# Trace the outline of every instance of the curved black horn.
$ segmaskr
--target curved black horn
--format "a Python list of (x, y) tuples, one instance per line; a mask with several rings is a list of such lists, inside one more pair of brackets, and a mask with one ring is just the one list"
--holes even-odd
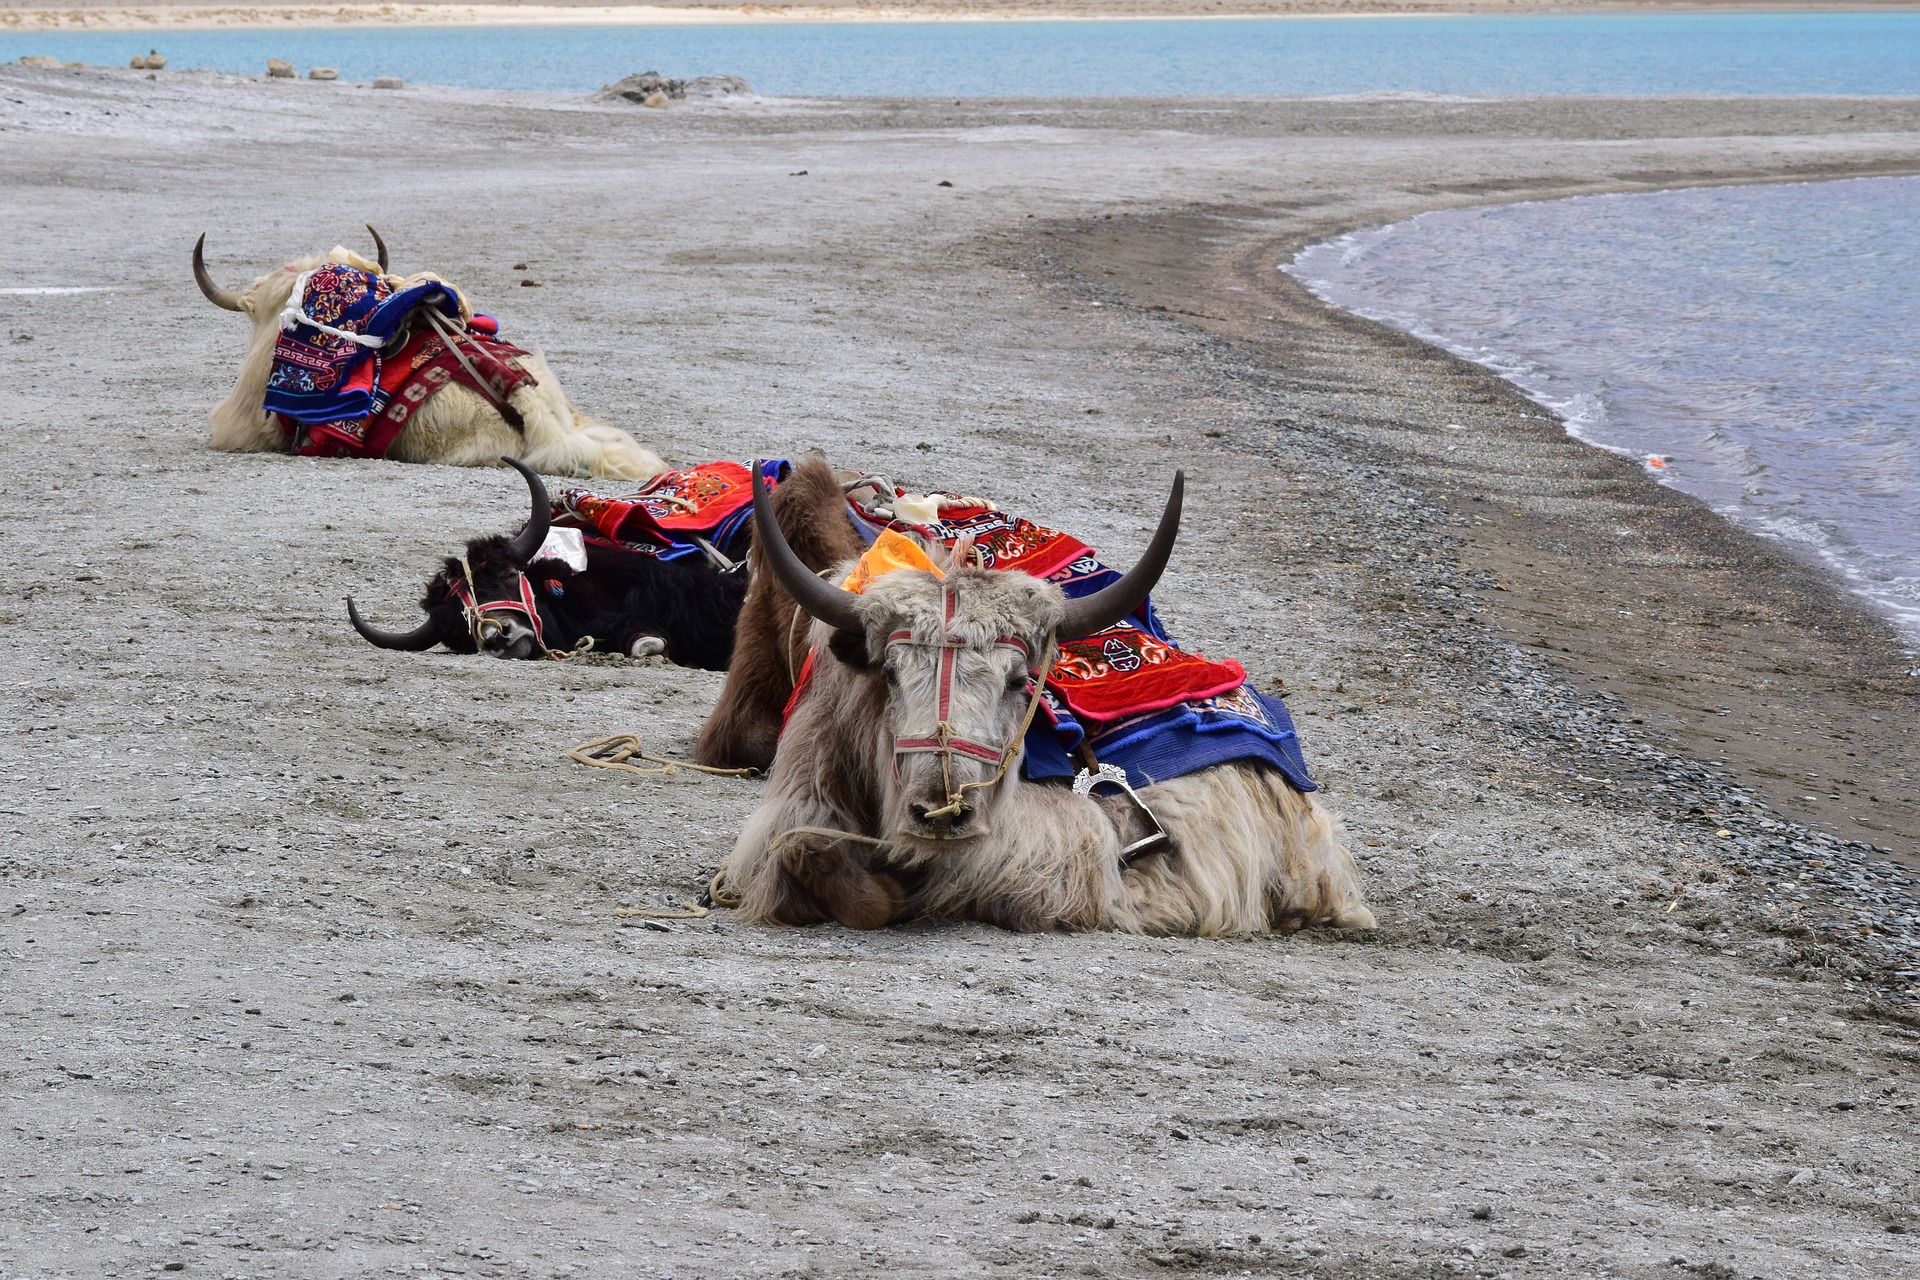
[(516, 458), (502, 456), (501, 461), (521, 473), (530, 491), (531, 513), (525, 526), (509, 545), (509, 551), (517, 564), (523, 566), (530, 562), (546, 540), (550, 527), (550, 504), (546, 488), (540, 478), (533, 470)]
[(757, 459), (753, 465), (753, 516), (756, 540), (779, 580), (807, 614), (840, 630), (858, 634), (864, 631), (853, 603), (855, 595), (825, 582), (805, 566), (791, 548), (771, 510), (761, 462)]
[(1067, 602), (1067, 611), (1056, 635), (1062, 640), (1081, 638), (1104, 629), (1129, 614), (1145, 600), (1165, 570), (1177, 536), (1183, 504), (1184, 471), (1176, 471), (1170, 496), (1149, 546), (1139, 561), (1119, 580), (1091, 596)]
[(222, 309), (239, 312), (245, 310), (238, 295), (216, 284), (205, 267), (203, 255), (205, 236), (203, 231), (193, 248), (192, 257), (193, 274), (200, 289), (209, 300)]
[(413, 652), (423, 651), (432, 647), (438, 642), (437, 626), (431, 618), (412, 631), (404, 633), (387, 632), (366, 622), (357, 609), (351, 596), (346, 598), (350, 621), (360, 635), (375, 646), (386, 649)]
[(383, 274), (389, 274), (389, 259), (387, 247), (378, 232), (369, 224), (365, 224), (375, 244), (377, 253), (377, 260)]

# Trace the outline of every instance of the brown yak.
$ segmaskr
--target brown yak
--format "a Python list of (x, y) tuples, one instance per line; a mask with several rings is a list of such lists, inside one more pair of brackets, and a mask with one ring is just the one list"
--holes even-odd
[[(696, 762), (713, 767), (767, 769), (773, 761), (784, 709), (810, 642), (808, 621), (778, 575), (769, 568), (758, 536), (748, 552), (749, 586), (736, 624), (733, 655), (720, 697), (702, 729), (693, 752)], [(823, 570), (860, 555), (865, 545), (848, 517), (843, 480), (824, 460), (816, 457), (801, 461), (765, 500), (788, 546), (811, 571)]]
[(767, 793), (722, 867), (719, 883), (737, 896), (743, 918), (772, 926), (832, 921), (869, 929), (912, 916), (973, 919), (1021, 930), (1109, 929), (1152, 934), (1222, 935), (1324, 925), (1371, 927), (1354, 864), (1328, 811), (1263, 764), (1224, 763), (1140, 790), (1170, 841), (1133, 860), (1122, 853), (1152, 830), (1127, 799), (1078, 794), (1065, 784), (1022, 780), (1019, 765), (1025, 732), (1056, 640), (1097, 633), (1137, 608), (1163, 572), (1177, 535), (1184, 478), (1176, 476), (1172, 495), (1141, 563), (1099, 594), (1069, 601), (1055, 585), (1023, 573), (967, 568), (958, 553), (944, 577), (909, 568), (886, 573), (857, 595), (820, 580), (793, 554), (767, 507), (756, 501), (756, 551), (811, 617), (815, 671), (780, 740)]

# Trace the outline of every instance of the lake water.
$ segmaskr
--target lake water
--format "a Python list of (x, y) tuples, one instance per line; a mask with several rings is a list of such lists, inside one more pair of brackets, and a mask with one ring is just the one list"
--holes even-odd
[(1285, 268), (1330, 302), (1414, 334), (1497, 371), (1565, 419), (1576, 436), (1640, 459), (1652, 477), (1696, 495), (1725, 515), (1829, 566), (1920, 645), (1920, 177), (1577, 198), (1433, 213), (1308, 248)]
[(35, 53), (118, 67), (152, 47), (169, 56), (169, 66), (261, 74), (269, 57), (336, 68), (350, 81), (395, 74), (412, 82), (488, 89), (586, 92), (643, 69), (683, 77), (720, 73), (741, 74), (763, 94), (835, 96), (1099, 96), (1412, 92), (1456, 94), (1920, 94), (1920, 12), (1235, 19), (1174, 21), (778, 24), (700, 27), (608, 26), (178, 31), (0, 34), (0, 61)]

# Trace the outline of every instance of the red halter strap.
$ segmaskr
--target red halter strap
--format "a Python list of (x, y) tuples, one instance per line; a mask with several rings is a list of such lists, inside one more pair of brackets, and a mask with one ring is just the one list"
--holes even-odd
[[(938, 648), (937, 695), (937, 726), (935, 737), (895, 738), (893, 769), (896, 782), (899, 777), (899, 757), (914, 754), (933, 754), (941, 758), (943, 773), (950, 778), (950, 760), (955, 753), (996, 765), (1003, 765), (1024, 734), (1024, 727), (1012, 738), (996, 747), (955, 735), (950, 721), (953, 683), (958, 653), (968, 646), (951, 632), (957, 604), (950, 584), (943, 589), (943, 634), (939, 641), (916, 641), (911, 631), (898, 631), (887, 636), (887, 646), (901, 645)], [(1029, 661), (1029, 686), (1039, 675), (1031, 668), (1032, 655), (1029, 646), (1017, 637), (1003, 636), (993, 641), (993, 647), (1013, 649)]]
[(484, 633), (488, 625), (499, 626), (498, 622), (490, 624), (486, 614), (499, 612), (516, 612), (526, 615), (541, 651), (546, 651), (543, 624), (531, 586), (524, 574), (516, 573), (518, 599), (500, 599), (476, 603), (470, 584), (471, 570), (462, 559), (463, 576), (451, 582), (451, 593), (462, 605), (477, 651), (483, 648)]

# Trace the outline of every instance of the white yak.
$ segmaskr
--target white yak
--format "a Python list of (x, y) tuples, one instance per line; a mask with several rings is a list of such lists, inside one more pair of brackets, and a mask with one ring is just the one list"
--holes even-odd
[[(503, 455), (518, 457), (541, 474), (643, 480), (667, 469), (667, 463), (623, 432), (576, 412), (543, 356), (535, 353), (518, 361), (536, 380), (511, 392), (507, 399), (523, 421), (517, 430), (484, 395), (456, 381), (443, 386), (412, 413), (385, 455), (395, 460), (469, 466), (496, 466)], [(218, 307), (250, 316), (253, 325), (248, 350), (232, 392), (210, 413), (212, 447), (230, 451), (290, 451), (291, 443), (276, 418), (262, 408), (282, 316), (296, 284), (313, 269), (332, 263), (387, 274), (386, 248), (374, 232), (379, 260), (372, 263), (339, 246), (324, 257), (304, 257), (262, 275), (239, 294), (216, 285), (204, 265), (204, 234), (195, 244), (192, 257), (194, 277), (204, 295)]]
[(1166, 565), (1178, 526), (1183, 481), (1178, 478), (1150, 548), (1131, 572), (1093, 596), (1069, 601), (1057, 586), (1021, 572), (950, 567), (943, 577), (908, 567), (884, 573), (857, 594), (825, 583), (800, 564), (762, 500), (755, 501), (756, 540), (766, 562), (815, 622), (812, 682), (794, 706), (775, 755), (768, 790), (720, 871), (717, 896), (736, 896), (742, 917), (763, 924), (801, 925), (832, 921), (871, 929), (912, 916), (974, 919), (1018, 930), (1110, 929), (1137, 933), (1215, 935), (1294, 929), (1306, 925), (1372, 927), (1352, 858), (1327, 810), (1262, 762), (1219, 764), (1139, 790), (1168, 839), (1147, 853), (1125, 856), (1153, 827), (1126, 797), (1083, 795), (1058, 781), (1024, 781), (1018, 768), (1026, 728), (1056, 641), (1098, 633), (1143, 602)]

